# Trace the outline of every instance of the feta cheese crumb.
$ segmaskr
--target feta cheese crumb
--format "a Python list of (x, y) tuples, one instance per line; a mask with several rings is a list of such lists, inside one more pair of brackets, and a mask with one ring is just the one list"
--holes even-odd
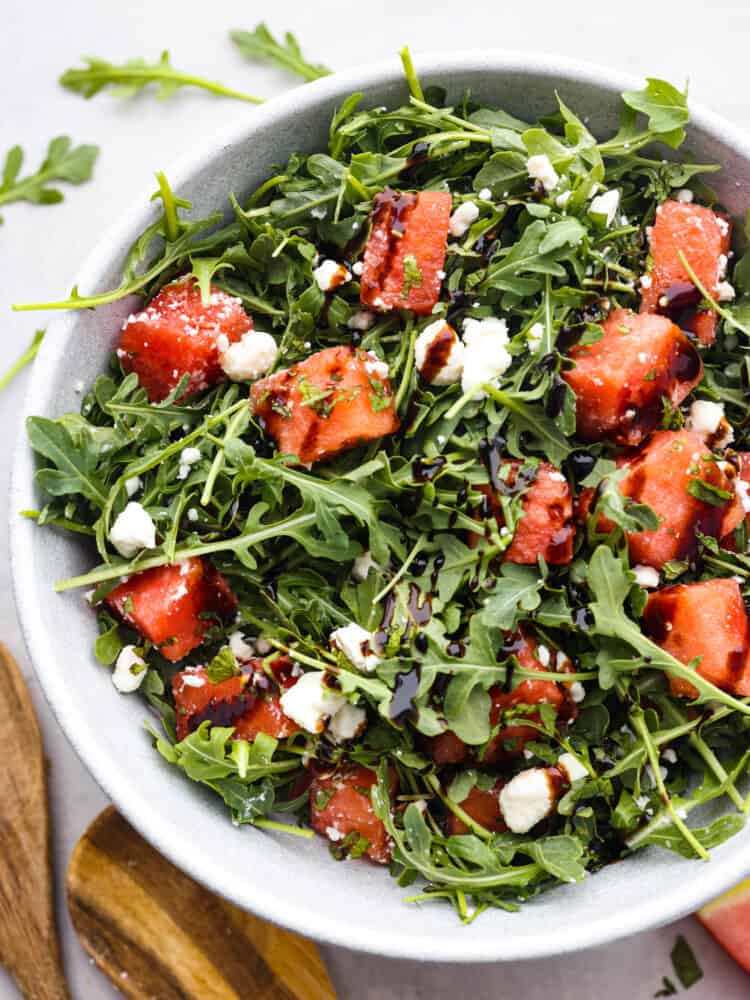
[(366, 723), (366, 711), (346, 701), (332, 716), (329, 721), (328, 730), (335, 742), (340, 743), (355, 738), (362, 730)]
[(586, 691), (584, 686), (580, 681), (575, 681), (570, 685), (569, 690), (570, 695), (574, 703), (578, 704), (584, 700), (586, 696)]
[(366, 331), (372, 327), (376, 321), (376, 317), (374, 313), (366, 310), (358, 310), (347, 320), (347, 328), (362, 332)]
[(137, 690), (145, 677), (147, 669), (146, 663), (136, 651), (136, 647), (132, 645), (126, 645), (121, 650), (117, 658), (115, 668), (112, 674), (112, 681), (117, 690), (122, 694), (131, 693)]
[(82, 380), (77, 380), (74, 384), (74, 392), (77, 394), (81, 394), (84, 389), (84, 384)]
[(449, 228), (450, 234), (455, 237), (461, 237), (467, 232), (471, 225), (478, 217), (480, 213), (477, 205), (474, 202), (468, 201), (459, 205), (450, 217)]
[(329, 638), (332, 646), (336, 648), (358, 669), (367, 673), (374, 672), (380, 659), (369, 648), (374, 636), (354, 621), (346, 625), (332, 631)]
[(659, 587), (660, 581), (660, 576), (658, 571), (654, 568), (646, 565), (639, 564), (631, 568), (635, 578), (635, 582), (641, 587), (645, 589), (654, 589)]
[(187, 518), (189, 522), (194, 523), (198, 521), (199, 517), (199, 513), (197, 509), (192, 507), (187, 510)]
[(572, 190), (567, 190), (558, 195), (555, 199), (555, 203), (557, 207), (561, 208), (565, 207), (572, 196)]
[(579, 759), (573, 754), (566, 752), (561, 755), (557, 762), (558, 769), (562, 770), (571, 784), (581, 779), (589, 777), (589, 772)]
[(589, 207), (589, 214), (604, 216), (606, 226), (611, 226), (615, 218), (619, 206), (620, 196), (619, 190), (615, 189), (610, 189), (594, 197), (591, 201)]
[(245, 639), (241, 631), (236, 630), (229, 635), (229, 646), (235, 657), (239, 660), (249, 660), (255, 655), (255, 648), (249, 643)]
[(233, 381), (255, 380), (265, 374), (275, 364), (278, 354), (278, 347), (273, 337), (268, 333), (256, 330), (244, 334), (239, 341), (232, 343), (226, 351), (220, 356), (220, 364), (226, 375)]
[(735, 297), (735, 290), (731, 283), (727, 281), (720, 281), (717, 286), (717, 297), (719, 302), (732, 301)]
[(541, 344), (545, 331), (544, 325), (540, 322), (535, 322), (528, 331), (527, 335), (527, 339), (529, 350), (533, 353), (537, 352)]
[(464, 362), (461, 383), (463, 393), (474, 391), (472, 398), (477, 401), (486, 398), (486, 393), (479, 388), (485, 383), (494, 383), (511, 366), (512, 358), (506, 349), (508, 338), (507, 324), (504, 319), (492, 318), (480, 319), (465, 319), (463, 323)]
[(367, 579), (370, 570), (377, 565), (374, 560), (370, 551), (368, 550), (355, 558), (353, 563), (351, 575), (356, 582), (361, 582)]
[(142, 479), (138, 476), (127, 478), (124, 483), (126, 492), (129, 498), (131, 497), (141, 489), (142, 485)]
[(324, 673), (313, 671), (302, 675), (293, 686), (289, 688), (281, 695), (280, 702), (282, 710), (286, 715), (309, 733), (319, 733), (323, 731), (326, 721), (347, 703), (345, 698), (324, 683)]
[(331, 291), (352, 279), (350, 273), (344, 265), (329, 259), (325, 259), (318, 267), (313, 270), (313, 275), (320, 289), (325, 292)]
[(356, 276), (361, 276), (364, 270), (364, 261), (358, 261), (353, 264), (352, 269), (352, 273)]
[(678, 758), (675, 750), (670, 747), (665, 750), (662, 755), (663, 759), (668, 763), (673, 764), (677, 762)]
[(482, 200), (486, 201), (491, 200), (492, 196), (492, 192), (489, 188), (485, 187), (480, 190), (477, 196)]
[(694, 198), (693, 192), (689, 189), (684, 188), (679, 190), (675, 194), (675, 198), (678, 202), (687, 203), (692, 203)]
[(722, 235), (726, 237), (729, 233), (729, 224), (726, 219), (716, 215), (715, 220), (717, 225)]
[(223, 354), (229, 347), (230, 342), (226, 334), (220, 333), (216, 339), (216, 346), (220, 354)]
[(337, 842), (345, 838), (345, 834), (335, 827), (329, 826), (325, 831), (327, 839), (333, 842)]
[(734, 440), (734, 431), (725, 416), (723, 404), (707, 400), (696, 400), (691, 406), (688, 418), (686, 422), (686, 428), (711, 439), (711, 444), (717, 448), (724, 448)]
[(744, 513), (750, 513), (750, 484), (738, 477), (735, 481), (735, 486), (738, 497), (739, 496)]
[(504, 820), (511, 831), (515, 833), (525, 833), (550, 814), (554, 807), (555, 800), (549, 776), (544, 768), (533, 768), (522, 772), (510, 780), (499, 792), (499, 801)]
[(642, 289), (649, 289), (652, 285), (652, 275), (645, 273), (640, 277), (639, 282)]
[(538, 154), (530, 157), (527, 162), (527, 172), (532, 179), (538, 180), (547, 191), (551, 191), (559, 184), (559, 177), (554, 167), (549, 158), (546, 154)]
[(465, 348), (454, 329), (443, 320), (436, 320), (425, 328), (418, 337), (414, 345), (415, 363), (418, 371), (430, 384), (440, 386), (452, 384), (460, 380), (463, 370)]
[(118, 516), (110, 529), (109, 536), (110, 541), (120, 555), (126, 558), (132, 558), (142, 549), (156, 548), (155, 525), (152, 519), (140, 503), (131, 501)]
[(365, 368), (368, 373), (382, 380), (387, 379), (389, 375), (389, 367), (387, 363), (379, 358), (374, 352), (370, 351), (365, 362)]
[(551, 653), (548, 647), (542, 644), (541, 644), (536, 647), (536, 658), (545, 668), (549, 666), (551, 657)]

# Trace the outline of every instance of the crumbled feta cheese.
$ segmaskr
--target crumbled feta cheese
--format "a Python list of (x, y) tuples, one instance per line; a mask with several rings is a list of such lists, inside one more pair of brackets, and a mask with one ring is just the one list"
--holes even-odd
[(726, 237), (729, 233), (729, 224), (726, 219), (716, 215), (715, 220), (717, 225), (722, 235)]
[(688, 418), (686, 422), (686, 428), (711, 439), (714, 447), (721, 448), (725, 447), (734, 440), (734, 431), (726, 419), (723, 404), (707, 400), (696, 400), (691, 406)]
[(256, 330), (243, 334), (240, 340), (231, 344), (227, 350), (221, 355), (220, 362), (222, 368), (226, 375), (233, 381), (255, 380), (265, 374), (274, 364), (278, 355), (278, 347), (273, 337), (268, 333)]
[(641, 587), (645, 589), (654, 589), (659, 587), (660, 581), (660, 576), (658, 571), (652, 567), (639, 564), (631, 568), (635, 578), (635, 582)]
[(566, 752), (561, 755), (557, 762), (558, 769), (562, 770), (571, 784), (578, 780), (589, 777), (589, 772), (579, 759), (573, 754)]
[(193, 673), (187, 672), (191, 669), (189, 668), (181, 675), (179, 683), (184, 687), (200, 688), (205, 686), (206, 682), (206, 678)]
[(508, 341), (507, 325), (504, 319), (488, 318), (480, 320), (466, 318), (463, 323), (464, 362), (461, 382), (463, 394), (475, 390), (472, 399), (479, 400), (486, 398), (486, 393), (479, 388), (485, 383), (493, 383), (511, 366), (512, 358), (506, 349)]
[(732, 301), (735, 297), (735, 290), (731, 283), (727, 281), (720, 281), (717, 286), (717, 298), (719, 302)]
[(556, 187), (559, 182), (559, 177), (554, 167), (549, 158), (546, 154), (538, 154), (530, 157), (527, 162), (527, 171), (529, 176), (533, 179), (538, 180), (547, 191), (551, 191)]
[(266, 639), (258, 638), (255, 642), (255, 648), (257, 653), (262, 656), (266, 656), (272, 651), (273, 647)]
[(675, 198), (678, 202), (687, 203), (692, 203), (694, 198), (693, 192), (689, 189), (679, 189), (675, 194)]
[(455, 237), (461, 237), (466, 233), (472, 224), (479, 216), (479, 208), (474, 202), (468, 201), (459, 205), (450, 217), (449, 228), (450, 234)]
[(610, 189), (594, 197), (590, 202), (589, 209), (589, 214), (604, 216), (606, 225), (611, 226), (615, 218), (619, 206), (620, 194), (618, 189)]
[(485, 187), (480, 190), (477, 196), (482, 200), (486, 201), (491, 200), (492, 196), (492, 192), (489, 188)]
[(721, 253), (718, 258), (719, 277), (724, 278), (726, 274), (728, 263), (728, 255)]
[(561, 208), (565, 207), (572, 196), (572, 190), (567, 190), (558, 195), (555, 199), (555, 203), (557, 207)]
[(369, 648), (374, 636), (354, 621), (346, 625), (332, 631), (329, 638), (332, 645), (343, 653), (346, 658), (358, 669), (371, 674), (376, 668), (380, 659)]
[(545, 768), (532, 768), (520, 773), (510, 780), (499, 792), (499, 801), (504, 820), (511, 831), (515, 833), (526, 833), (551, 813), (555, 804), (555, 798), (549, 776)]
[(527, 338), (529, 349), (534, 354), (540, 347), (545, 331), (544, 325), (540, 322), (535, 322), (528, 331)]
[(364, 270), (364, 261), (356, 261), (352, 267), (352, 271), (355, 276), (361, 276)]
[(351, 575), (356, 582), (361, 582), (367, 579), (370, 569), (377, 566), (370, 551), (368, 550), (356, 557), (353, 563)]
[(652, 277), (650, 274), (644, 273), (639, 280), (640, 285), (642, 289), (649, 289), (652, 284)]
[(418, 337), (414, 345), (415, 363), (418, 371), (430, 384), (441, 386), (451, 384), (460, 380), (463, 370), (465, 348), (454, 329), (443, 320), (436, 320), (425, 328)]
[(387, 379), (389, 375), (389, 367), (387, 363), (379, 358), (374, 352), (370, 351), (365, 362), (365, 368), (368, 373), (381, 380)]
[(629, 221), (627, 216), (623, 213), (620, 217), (619, 221), (620, 225), (624, 227), (629, 225)]
[(337, 842), (344, 839), (345, 835), (343, 832), (334, 827), (330, 826), (327, 827), (325, 832), (327, 839), (333, 842)]
[(155, 525), (152, 519), (140, 503), (131, 501), (118, 516), (110, 529), (109, 536), (110, 541), (120, 555), (126, 558), (133, 558), (142, 548), (156, 548)]
[(243, 661), (251, 659), (255, 653), (255, 648), (249, 643), (245, 639), (241, 631), (237, 630), (229, 634), (229, 647), (236, 658)]
[(363, 310), (358, 310), (347, 320), (347, 328), (362, 332), (366, 331), (372, 327), (376, 320), (375, 314), (369, 311)]
[(326, 216), (326, 208), (323, 204), (319, 206), (316, 206), (310, 209), (310, 215), (317, 220), (323, 220)]
[(349, 281), (351, 277), (350, 273), (344, 265), (330, 259), (326, 259), (313, 271), (313, 275), (320, 289), (325, 292), (331, 291)]
[(323, 731), (326, 721), (347, 703), (345, 698), (324, 683), (324, 673), (313, 671), (302, 675), (293, 686), (289, 688), (280, 696), (281, 711), (309, 733), (319, 733)]
[(663, 759), (668, 763), (672, 764), (676, 763), (678, 759), (676, 751), (672, 748), (667, 748), (662, 755)]
[(229, 347), (230, 342), (226, 334), (220, 333), (216, 339), (216, 346), (220, 354), (223, 354)]
[(750, 513), (750, 484), (738, 477), (735, 482), (736, 493), (740, 499), (743, 510), (746, 513)]
[(74, 384), (74, 392), (77, 394), (81, 394), (84, 389), (84, 384), (82, 380), (77, 380)]
[(180, 481), (186, 479), (190, 473), (191, 467), (199, 461), (201, 457), (201, 453), (199, 449), (194, 447), (185, 447), (180, 454), (180, 462), (177, 477)]
[(549, 666), (551, 657), (551, 653), (548, 647), (542, 644), (541, 644), (536, 647), (536, 658), (545, 668)]
[(574, 703), (580, 703), (586, 698), (586, 691), (584, 686), (580, 681), (575, 681), (570, 685), (569, 690), (570, 695)]
[(340, 743), (355, 738), (362, 730), (366, 723), (366, 713), (363, 709), (346, 702), (332, 716), (329, 721), (328, 730), (335, 742)]
[(198, 521), (199, 517), (199, 513), (197, 509), (192, 507), (187, 510), (187, 518), (189, 522), (194, 523)]
[(131, 497), (141, 489), (142, 485), (142, 479), (138, 476), (127, 478), (124, 483), (126, 492), (129, 498)]
[(136, 651), (136, 647), (132, 645), (126, 645), (121, 650), (117, 658), (115, 668), (112, 674), (112, 681), (117, 690), (121, 693), (131, 693), (137, 690), (145, 677), (147, 669), (146, 663)]

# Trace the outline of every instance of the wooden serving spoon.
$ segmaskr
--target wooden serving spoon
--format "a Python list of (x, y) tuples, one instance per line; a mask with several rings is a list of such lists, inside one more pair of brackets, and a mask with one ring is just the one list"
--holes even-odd
[(13, 975), (25, 997), (31, 1000), (67, 1000), (69, 995), (62, 966), (54, 916), (53, 883), (51, 874), (46, 769), (40, 731), (28, 691), (17, 664), (4, 645), (0, 644), (0, 730), (3, 736), (3, 759), (0, 768), (0, 959)]
[(68, 902), (71, 918), (85, 950), (125, 996), (136, 1000), (312, 1000), (335, 1000), (336, 995), (315, 944), (248, 914), (207, 891), (165, 859), (133, 830), (111, 806), (92, 823), (73, 851), (67, 875)]

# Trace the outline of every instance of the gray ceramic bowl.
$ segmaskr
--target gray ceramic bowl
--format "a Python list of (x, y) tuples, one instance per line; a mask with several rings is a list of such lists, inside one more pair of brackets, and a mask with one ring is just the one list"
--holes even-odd
[[(340, 945), (394, 957), (465, 962), (530, 958), (596, 945), (679, 918), (750, 873), (750, 828), (714, 852), (711, 864), (690, 861), (652, 849), (572, 886), (550, 891), (515, 914), (490, 912), (466, 929), (460, 926), (449, 906), (404, 904), (402, 892), (383, 870), (368, 864), (335, 864), (320, 838), (310, 842), (230, 826), (223, 807), (160, 760), (143, 729), (144, 707), (137, 699), (120, 697), (90, 651), (96, 626), (79, 593), (54, 596), (53, 580), (87, 571), (95, 557), (85, 544), (50, 530), (41, 530), (12, 514), (12, 557), (16, 596), (25, 638), (40, 681), (64, 731), (91, 772), (127, 819), (159, 850), (202, 883), (245, 908), (306, 935)], [(310, 152), (324, 148), (331, 111), (353, 90), (363, 91), (370, 106), (404, 101), (408, 95), (396, 57), (385, 63), (297, 88), (251, 114), (229, 135), (214, 139), (200, 155), (168, 173), (178, 193), (193, 200), (197, 214), (228, 206), (226, 196), (230, 188), (241, 198), (267, 176), (268, 168), (296, 150)], [(552, 108), (554, 88), (600, 135), (616, 129), (619, 93), (641, 82), (571, 61), (519, 53), (478, 51), (416, 60), (423, 83), (444, 85), (454, 100), (468, 87), (477, 97), (529, 119)], [(79, 406), (73, 385), (81, 378), (88, 385), (101, 370), (133, 300), (95, 311), (72, 312), (55, 317), (35, 365), (25, 407), (26, 413), (54, 416)], [(709, 112), (693, 107), (688, 149), (700, 162), (720, 162), (725, 170), (713, 180), (725, 205), (740, 217), (750, 202), (750, 141), (735, 128)], [(103, 239), (75, 280), (84, 293), (115, 286), (127, 247), (156, 214), (145, 196)], [(32, 455), (19, 429), (10, 511), (37, 506)]]

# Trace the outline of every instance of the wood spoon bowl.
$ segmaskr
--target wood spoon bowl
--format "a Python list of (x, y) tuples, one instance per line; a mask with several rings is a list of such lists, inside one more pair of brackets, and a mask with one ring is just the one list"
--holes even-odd
[(125, 996), (134, 1000), (321, 1000), (335, 1000), (335, 993), (315, 944), (242, 911), (200, 886), (163, 858), (111, 806), (92, 823), (74, 849), (67, 874), (67, 895), (71, 918), (85, 950)]

